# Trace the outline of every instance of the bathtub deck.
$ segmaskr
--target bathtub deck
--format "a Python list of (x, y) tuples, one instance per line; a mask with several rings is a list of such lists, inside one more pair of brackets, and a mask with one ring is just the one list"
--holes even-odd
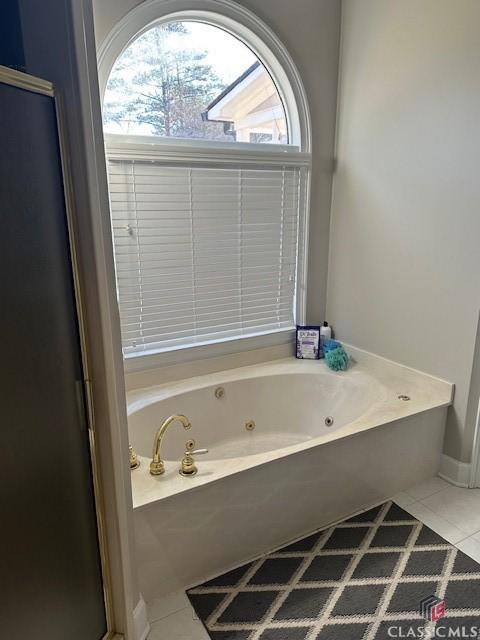
[[(194, 477), (183, 477), (178, 474), (179, 461), (165, 461), (165, 475), (154, 477), (149, 474), (150, 458), (140, 457), (141, 466), (132, 473), (133, 507), (139, 509), (161, 500), (216, 482), (228, 476), (246, 471), (298, 453), (357, 435), (384, 425), (395, 423), (400, 429), (403, 420), (421, 413), (450, 405), (453, 399), (454, 386), (447, 382), (347, 345), (347, 350), (352, 356), (352, 363), (348, 371), (336, 373), (329, 371), (323, 361), (312, 361), (287, 359), (210, 374), (167, 385), (137, 390), (128, 394), (128, 409), (130, 414), (149, 404), (181, 393), (248, 378), (281, 374), (316, 373), (348, 379), (360, 378), (369, 380), (370, 392), (375, 399), (370, 408), (354, 421), (338, 429), (321, 436), (253, 455), (240, 455), (234, 458), (210, 460), (200, 456), (197, 461), (199, 471)], [(398, 398), (406, 394), (410, 399), (405, 401)], [(201, 447), (201, 433), (197, 439)]]

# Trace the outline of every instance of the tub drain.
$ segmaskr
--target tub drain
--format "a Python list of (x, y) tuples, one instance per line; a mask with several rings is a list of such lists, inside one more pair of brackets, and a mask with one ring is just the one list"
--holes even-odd
[(247, 431), (251, 431), (255, 429), (256, 425), (255, 421), (254, 420), (250, 420), (245, 423), (245, 428)]
[(328, 427), (332, 426), (334, 422), (334, 418), (331, 416), (327, 416), (325, 419), (325, 425)]
[(398, 394), (398, 399), (404, 401), (409, 401), (411, 399), (410, 396), (404, 394), (400, 394), (399, 396)]

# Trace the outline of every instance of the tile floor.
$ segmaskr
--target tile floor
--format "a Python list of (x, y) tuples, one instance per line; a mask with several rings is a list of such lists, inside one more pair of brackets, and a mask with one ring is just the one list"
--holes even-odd
[[(436, 476), (430, 480), (393, 497), (396, 503), (475, 560), (480, 563), (480, 489), (464, 489), (453, 486)], [(159, 600), (147, 604), (148, 614), (151, 630), (147, 640), (210, 640), (202, 624), (196, 617), (186, 595), (182, 590)]]

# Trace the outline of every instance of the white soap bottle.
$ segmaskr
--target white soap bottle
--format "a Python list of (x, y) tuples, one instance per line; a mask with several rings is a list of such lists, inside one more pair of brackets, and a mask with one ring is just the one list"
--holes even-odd
[(323, 325), (320, 329), (320, 342), (322, 343), (326, 341), (331, 339), (332, 335), (331, 327), (329, 326), (327, 321), (324, 321)]

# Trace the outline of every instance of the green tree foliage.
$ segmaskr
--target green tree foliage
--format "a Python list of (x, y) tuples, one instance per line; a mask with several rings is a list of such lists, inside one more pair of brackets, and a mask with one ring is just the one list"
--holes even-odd
[(167, 136), (232, 140), (225, 132), (221, 123), (204, 122), (201, 115), (213, 98), (221, 92), (224, 86), (210, 64), (205, 61), (207, 53), (189, 45), (189, 33), (184, 24), (177, 22), (152, 28), (132, 43), (118, 59), (109, 80), (104, 107), (104, 123), (118, 123), (124, 132), (131, 130), (133, 124), (150, 125), (149, 129), (154, 135)]

